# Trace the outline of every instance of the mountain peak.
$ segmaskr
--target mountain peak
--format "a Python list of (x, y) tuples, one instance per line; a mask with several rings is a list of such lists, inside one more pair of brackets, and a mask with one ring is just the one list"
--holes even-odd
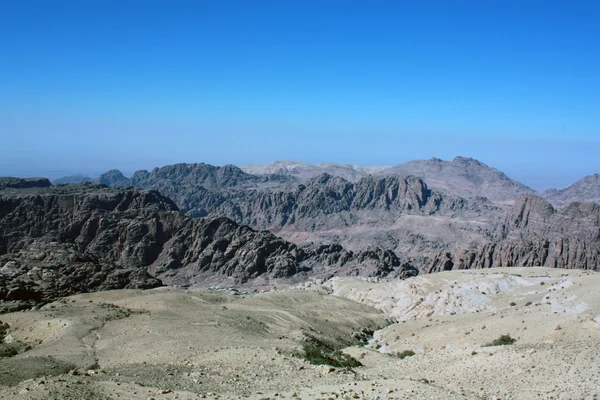
[(485, 196), (490, 200), (499, 202), (512, 201), (522, 194), (535, 193), (532, 189), (516, 181), (510, 179), (503, 173), (473, 158), (458, 156), (451, 161), (446, 161), (435, 158), (427, 160), (417, 160), (397, 165), (380, 172), (380, 174), (391, 175), (413, 175), (421, 178), (427, 183), (429, 187), (455, 196), (471, 198)]

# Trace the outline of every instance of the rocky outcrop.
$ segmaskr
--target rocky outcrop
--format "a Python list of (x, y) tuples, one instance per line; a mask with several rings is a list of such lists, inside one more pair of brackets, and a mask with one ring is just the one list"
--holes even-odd
[(222, 217), (195, 219), (181, 214), (174, 202), (155, 191), (132, 189), (114, 189), (89, 183), (78, 185), (64, 185), (38, 190), (0, 190), (0, 301), (44, 301), (79, 292), (125, 288), (150, 288), (161, 284), (204, 285), (212, 282), (247, 283), (258, 278), (265, 280), (327, 274), (393, 276), (404, 277), (417, 272), (408, 265), (402, 264), (393, 252), (376, 249), (357, 252), (348, 251), (338, 245), (317, 245), (297, 246), (266, 231), (257, 231)]
[(544, 197), (550, 202), (557, 207), (564, 207), (573, 202), (593, 202), (600, 205), (600, 175), (595, 174), (593, 175), (587, 176), (566, 188), (560, 190), (556, 189), (550, 189), (544, 192)]

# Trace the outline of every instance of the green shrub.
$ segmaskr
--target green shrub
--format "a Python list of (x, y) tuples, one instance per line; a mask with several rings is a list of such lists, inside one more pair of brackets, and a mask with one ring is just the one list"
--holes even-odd
[(402, 359), (416, 355), (415, 354), (415, 352), (411, 350), (406, 350), (397, 354), (398, 358)]
[(487, 347), (496, 346), (511, 345), (515, 343), (516, 339), (512, 338), (509, 334), (505, 335), (502, 335), (497, 339), (485, 345)]
[(363, 366), (360, 362), (351, 356), (343, 353), (341, 351), (334, 349), (322, 342), (314, 340), (312, 342), (304, 347), (304, 358), (313, 365), (328, 365), (339, 368), (353, 368)]

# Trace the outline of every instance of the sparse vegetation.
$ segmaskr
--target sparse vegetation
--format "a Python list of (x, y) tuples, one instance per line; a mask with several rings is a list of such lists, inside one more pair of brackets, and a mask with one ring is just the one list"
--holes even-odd
[(528, 302), (524, 305), (526, 306), (530, 306), (534, 303), (531, 302)]
[(505, 335), (502, 335), (497, 339), (485, 345), (486, 347), (497, 346), (511, 345), (515, 343), (516, 339), (512, 338), (509, 334)]
[(399, 352), (397, 355), (398, 358), (403, 359), (409, 357), (411, 357), (415, 355), (415, 352), (411, 350), (406, 350), (402, 352)]
[(477, 355), (478, 353), (477, 352), (473, 350), (471, 354), (473, 356)]
[(511, 302), (510, 305), (511, 306), (513, 307), (517, 305), (515, 302)]
[(353, 368), (363, 366), (360, 362), (353, 357), (342, 352), (325, 343), (314, 338), (311, 338), (311, 342), (304, 347), (304, 358), (313, 365), (328, 365), (339, 368)]

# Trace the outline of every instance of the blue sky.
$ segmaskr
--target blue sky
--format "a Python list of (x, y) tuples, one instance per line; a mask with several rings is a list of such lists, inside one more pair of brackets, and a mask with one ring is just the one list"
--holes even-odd
[(338, 162), (368, 165), (392, 165), (410, 160), (435, 157), (450, 159), (457, 155), (474, 157), (535, 188), (562, 186), (600, 170), (600, 4), (595, 1), (312, 1), (154, 1), (148, 0), (0, 1), (0, 175), (43, 175), (53, 177), (75, 173), (97, 174), (113, 167), (128, 172), (178, 162), (205, 162), (217, 165), (259, 163), (288, 159), (311, 162)]

